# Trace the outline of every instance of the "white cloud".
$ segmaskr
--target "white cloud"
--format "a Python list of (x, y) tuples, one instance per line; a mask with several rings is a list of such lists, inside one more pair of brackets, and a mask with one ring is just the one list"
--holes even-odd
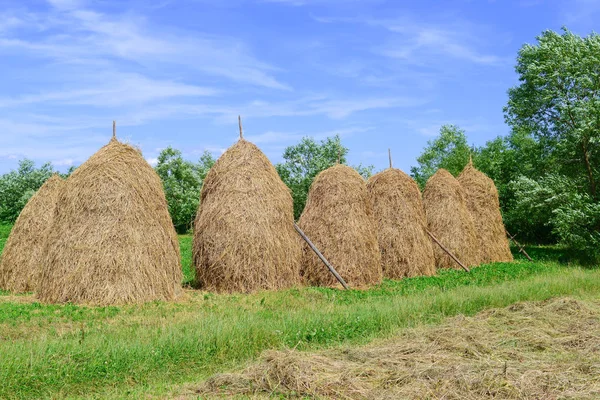
[(155, 167), (156, 166), (158, 162), (158, 158), (154, 157), (155, 158), (147, 158), (146, 161), (153, 167)]

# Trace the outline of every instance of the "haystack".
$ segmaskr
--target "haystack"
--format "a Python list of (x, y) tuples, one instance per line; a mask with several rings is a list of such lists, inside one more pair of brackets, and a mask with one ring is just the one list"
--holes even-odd
[(194, 232), (193, 255), (198, 287), (219, 292), (251, 292), (263, 289), (272, 290), (291, 287), (299, 283), (299, 267), (301, 252), (300, 242), (294, 228), (293, 201), (290, 192), (267, 157), (253, 144), (242, 138), (219, 158), (206, 176), (201, 193), (200, 204), (195, 222)]
[(49, 233), (45, 260), (38, 292), (41, 300), (47, 302), (70, 302), (102, 305), (136, 303), (158, 300), (172, 300), (180, 293), (182, 276), (177, 237), (169, 215), (166, 200), (159, 177), (137, 149), (119, 142), (113, 137), (109, 144), (100, 149), (72, 174), (58, 197), (53, 226)]
[(0, 288), (16, 293), (34, 291), (39, 282), (44, 248), (48, 231), (52, 223), (57, 198), (59, 192), (63, 186), (64, 182), (56, 173), (46, 181), (27, 203), (21, 212), (12, 229), (4, 248), (0, 265)]
[[(352, 168), (342, 165), (336, 165), (320, 173), (312, 183), (304, 211), (299, 220), (298, 224), (301, 228), (347, 283), (354, 288), (380, 283), (382, 279), (381, 260), (371, 202), (369, 197), (364, 179)], [(304, 245), (302, 269), (302, 275), (308, 284), (322, 286), (339, 286), (334, 277), (307, 245)]]
[(390, 168), (371, 177), (368, 181), (367, 186), (373, 206), (375, 220), (377, 225), (377, 234), (381, 253), (383, 274), (386, 278), (397, 279), (422, 275), (429, 276), (435, 274), (435, 261), (431, 238), (426, 234), (427, 223), (420, 190), (415, 181), (399, 169)]
[(466, 193), (467, 207), (472, 217), (480, 243), (480, 262), (484, 263), (499, 262), (509, 262), (513, 260), (508, 241), (500, 210), (499, 198), (497, 189), (492, 179), (476, 169), (470, 161), (469, 163), (457, 178)]
[[(423, 196), (423, 201), (429, 229), (437, 239), (465, 265), (470, 266), (479, 265), (479, 243), (472, 218), (467, 208), (465, 193), (458, 181), (446, 170), (440, 169), (427, 181)], [(438, 246), (434, 246), (434, 251), (437, 268), (461, 268), (444, 252)]]

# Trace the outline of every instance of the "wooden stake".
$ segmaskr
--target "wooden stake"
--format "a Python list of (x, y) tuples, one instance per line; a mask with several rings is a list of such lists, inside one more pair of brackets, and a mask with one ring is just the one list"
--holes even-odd
[(392, 149), (388, 148), (389, 163), (389, 167), (390, 169), (393, 168), (392, 158), (391, 154), (391, 150)]
[(518, 246), (520, 251), (529, 261), (533, 262), (532, 258), (528, 255), (524, 248), (516, 241), (513, 235), (511, 235), (505, 228), (505, 231), (509, 238)]
[(426, 231), (433, 241), (440, 246), (441, 249), (445, 252), (459, 265), (467, 272), (470, 272), (470, 269), (466, 266), (455, 256), (445, 247), (441, 244), (437, 238), (428, 230), (426, 230)]
[(347, 290), (350, 288), (344, 280), (330, 264), (322, 254), (316, 247), (299, 227), (295, 222), (294, 226), (299, 235), (304, 239), (309, 246), (321, 260), (342, 286)]
[(240, 139), (243, 139), (243, 132), (242, 125), (241, 116), (238, 116), (239, 129)]
[(337, 164), (340, 164), (341, 162), (341, 145), (338, 149), (338, 153)]
[(113, 120), (113, 127), (112, 138), (116, 140), (116, 122), (117, 121)]

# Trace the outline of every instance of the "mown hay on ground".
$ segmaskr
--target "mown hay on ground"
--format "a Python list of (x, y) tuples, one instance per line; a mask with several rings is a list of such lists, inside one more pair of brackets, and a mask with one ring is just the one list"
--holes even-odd
[[(429, 229), (438, 240), (466, 266), (479, 265), (479, 243), (472, 218), (467, 208), (464, 190), (456, 179), (446, 170), (440, 168), (427, 182), (423, 194), (423, 201)], [(439, 246), (433, 245), (437, 268), (450, 268), (461, 269)]]
[[(347, 283), (354, 289), (380, 283), (382, 279), (381, 256), (379, 250), (372, 207), (364, 179), (352, 168), (342, 165), (336, 165), (320, 173), (315, 179), (311, 186), (304, 211), (299, 220), (298, 224), (301, 228)], [(305, 244), (303, 250), (302, 274), (305, 281), (310, 285), (339, 287), (339, 283), (309, 247)]]
[(31, 198), (21, 212), (14, 225), (8, 238), (2, 253), (2, 260), (0, 264), (0, 288), (16, 293), (29, 292), (35, 290), (39, 282), (44, 253), (44, 248), (49, 227), (51, 227), (57, 198), (64, 182), (56, 173), (47, 180)]
[(196, 217), (194, 229), (193, 258), (198, 284), (201, 288), (221, 292), (252, 292), (258, 290), (273, 290), (291, 287), (299, 283), (299, 274), (301, 251), (300, 242), (294, 228), (293, 201), (290, 192), (266, 156), (252, 143), (242, 139), (224, 153), (210, 170), (203, 184), (199, 209)]
[(427, 224), (420, 191), (416, 182), (401, 170), (390, 168), (371, 177), (367, 182), (367, 186), (371, 200), (373, 204), (374, 216), (377, 226), (377, 232), (382, 261), (383, 276), (392, 279), (435, 274), (435, 261), (431, 238), (426, 234)]
[(407, 330), (400, 337), (363, 347), (328, 350), (317, 353), (305, 353), (291, 350), (266, 352), (260, 363), (251, 366), (241, 373), (215, 375), (187, 398), (219, 396), (255, 396), (254, 398), (284, 397), (340, 399), (438, 399), (461, 400), (499, 399), (600, 399), (600, 337), (597, 333), (600, 328), (600, 304), (596, 301), (584, 301), (566, 298), (534, 303), (519, 303), (506, 308), (485, 311), (474, 317), (455, 316), (438, 327), (421, 327)]
[(476, 169), (471, 161), (461, 173), (457, 179), (465, 191), (467, 204), (468, 209), (472, 217), (479, 240), (480, 246), (480, 263), (503, 262), (509, 262), (513, 260), (504, 226), (500, 209), (499, 198), (497, 189), (492, 179)]
[(160, 179), (138, 150), (113, 138), (110, 143), (102, 148), (77, 169), (68, 179), (57, 200), (53, 226), (48, 236), (45, 261), (38, 292), (41, 301), (54, 303), (67, 302), (104, 305), (113, 304), (139, 303), (157, 300), (173, 300), (181, 291), (182, 272), (177, 236), (170, 218), (165, 197)]

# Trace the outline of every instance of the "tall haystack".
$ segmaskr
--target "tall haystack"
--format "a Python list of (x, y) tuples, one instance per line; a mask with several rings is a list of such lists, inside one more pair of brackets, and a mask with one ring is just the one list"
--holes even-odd
[(91, 157), (70, 176), (58, 197), (53, 226), (49, 233), (41, 279), (38, 291), (40, 300), (47, 302), (69, 302), (100, 305), (138, 303), (157, 300), (172, 300), (180, 293), (182, 276), (178, 240), (168, 212), (167, 204), (160, 179), (138, 150), (130, 146), (119, 142), (114, 138)]
[(0, 266), (0, 288), (16, 293), (21, 293), (35, 290), (39, 282), (43, 260), (43, 253), (49, 228), (51, 227), (58, 194), (65, 182), (56, 174), (46, 181), (27, 203), (21, 212), (12, 229), (3, 251)]
[(457, 178), (466, 193), (467, 206), (474, 222), (480, 245), (480, 262), (484, 263), (499, 262), (509, 262), (513, 260), (505, 230), (500, 209), (499, 198), (497, 189), (492, 179), (476, 169), (470, 161), (469, 163)]
[(291, 287), (299, 283), (299, 271), (301, 252), (300, 242), (294, 228), (293, 201), (290, 192), (267, 157), (253, 144), (241, 138), (238, 142), (227, 150), (218, 160), (206, 176), (201, 193), (200, 206), (195, 220), (193, 250), (193, 257), (198, 285), (205, 289), (221, 292), (251, 292), (264, 289), (273, 290)]
[(377, 233), (382, 260), (383, 275), (388, 278), (395, 279), (406, 277), (434, 275), (436, 270), (432, 242), (426, 232), (427, 223), (420, 190), (416, 182), (406, 174), (398, 169), (390, 168), (371, 177), (368, 181), (367, 186), (373, 206), (375, 220), (377, 225)]
[[(472, 218), (467, 208), (465, 193), (458, 181), (447, 170), (440, 169), (427, 181), (423, 196), (423, 201), (429, 229), (437, 239), (465, 265), (470, 266), (479, 265), (479, 243)], [(437, 268), (461, 268), (444, 252), (438, 246), (434, 246), (434, 251)]]
[[(299, 220), (298, 224), (301, 228), (347, 283), (351, 287), (356, 288), (380, 283), (382, 279), (381, 259), (372, 207), (364, 179), (352, 168), (342, 165), (336, 165), (319, 173), (312, 184), (304, 211)], [(336, 279), (307, 245), (304, 245), (302, 269), (302, 275), (308, 284), (322, 286), (339, 286)]]

